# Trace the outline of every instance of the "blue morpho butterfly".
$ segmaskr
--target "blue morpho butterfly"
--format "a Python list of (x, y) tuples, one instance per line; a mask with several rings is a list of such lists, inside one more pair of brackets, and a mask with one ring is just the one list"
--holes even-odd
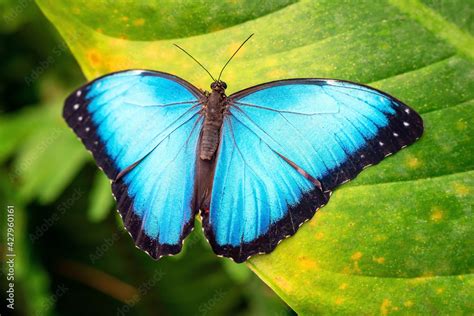
[(178, 46), (208, 72), (212, 79), (211, 92), (206, 92), (171, 74), (146, 70), (128, 70), (105, 75), (80, 88), (66, 99), (63, 117), (94, 157), (98, 165), (112, 181), (112, 189), (125, 225), (138, 246), (155, 259), (181, 251), (184, 238), (191, 232), (195, 215), (200, 211), (204, 232), (215, 253), (242, 262), (255, 254), (272, 252), (281, 240), (296, 233), (299, 227), (328, 202), (332, 190), (353, 178), (364, 169), (416, 141), (423, 133), (422, 119), (414, 110), (388, 94), (366, 86), (342, 80), (322, 79), (287, 79), (262, 84), (225, 96), (226, 83), (220, 80), (223, 70), (249, 37), (224, 65), (217, 80), (194, 58)]

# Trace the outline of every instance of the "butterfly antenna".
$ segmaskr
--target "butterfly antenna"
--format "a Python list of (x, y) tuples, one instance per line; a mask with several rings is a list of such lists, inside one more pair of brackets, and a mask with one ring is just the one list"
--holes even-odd
[(217, 81), (215, 79), (209, 71), (195, 58), (185, 50), (183, 48), (176, 44), (172, 44), (175, 46), (185, 53), (186, 54), (191, 58), (207, 72), (212, 79), (213, 81)]
[(254, 34), (253, 32), (241, 45), (240, 45), (234, 53), (225, 64), (222, 69), (219, 75), (218, 80), (219, 81), (224, 70), (229, 63), (232, 59), (237, 53), (244, 45)]

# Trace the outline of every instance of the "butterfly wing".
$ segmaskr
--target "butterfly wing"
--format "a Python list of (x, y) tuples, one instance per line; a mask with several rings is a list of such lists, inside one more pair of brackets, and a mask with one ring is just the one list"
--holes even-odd
[(295, 79), (268, 83), (241, 91), (229, 97), (230, 106), (224, 121), (216, 166), (209, 212), (203, 212), (203, 222), (206, 234), (215, 252), (241, 262), (254, 254), (271, 252), (283, 238), (291, 235), (322, 206), (327, 203), (332, 189), (355, 177), (363, 168), (377, 163), (387, 156), (412, 143), (421, 136), (423, 129), (422, 120), (416, 112), (398, 100), (377, 90), (350, 82), (316, 79)]
[(92, 153), (98, 165), (111, 180), (113, 193), (116, 199), (118, 208), (126, 227), (135, 241), (137, 246), (155, 258), (179, 252), (184, 238), (188, 235), (192, 228), (195, 212), (191, 206), (194, 187), (196, 151), (202, 119), (200, 99), (202, 95), (195, 87), (181, 79), (171, 75), (154, 71), (132, 70), (106, 75), (82, 87), (70, 95), (66, 100), (63, 115), (68, 124)]

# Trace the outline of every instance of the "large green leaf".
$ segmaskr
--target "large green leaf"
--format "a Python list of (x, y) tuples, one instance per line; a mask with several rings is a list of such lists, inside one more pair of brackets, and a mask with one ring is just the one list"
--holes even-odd
[(473, 166), (474, 44), (472, 15), (458, 12), (473, 11), (473, 6), (464, 1), (406, 0), (374, 1), (303, 1), (295, 3), (275, 0), (264, 6), (249, 5), (255, 2), (209, 1), (150, 2), (146, 4), (129, 1), (111, 8), (106, 2), (69, 1), (65, 4), (50, 0), (37, 0), (43, 11), (63, 35), (88, 79), (116, 70), (131, 68), (155, 69), (176, 74), (205, 89), (210, 83), (205, 73), (171, 44), (179, 43), (216, 73), (242, 40), (251, 33), (257, 34), (231, 64), (224, 75), (230, 93), (261, 82), (292, 77), (332, 77), (368, 83), (400, 98), (423, 114), (426, 127), (424, 137), (414, 145), (363, 172), (356, 180), (336, 190), (329, 203), (293, 237), (283, 242), (272, 254), (259, 256), (249, 260), (248, 265), (294, 309), (301, 314), (326, 313), (473, 313), (473, 235), (472, 214)]

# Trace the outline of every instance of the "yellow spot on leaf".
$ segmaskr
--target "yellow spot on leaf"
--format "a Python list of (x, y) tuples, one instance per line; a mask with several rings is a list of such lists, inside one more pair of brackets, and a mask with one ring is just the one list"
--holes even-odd
[(102, 59), (100, 54), (96, 51), (95, 50), (91, 50), (86, 53), (87, 55), (87, 57), (92, 65), (95, 66), (99, 66), (97, 65), (101, 64)]
[(355, 252), (351, 257), (352, 260), (354, 260), (352, 272), (359, 273), (361, 273), (361, 270), (359, 266), (359, 262), (358, 261), (362, 258), (363, 254), (360, 252)]
[(314, 260), (303, 256), (298, 258), (298, 264), (302, 269), (306, 270), (310, 270), (316, 268), (317, 268), (318, 263)]
[(73, 14), (80, 14), (81, 11), (80, 8), (76, 7), (75, 6), (72, 10)]
[(126, 45), (127, 45), (125, 41), (121, 39), (117, 38), (111, 38), (108, 43), (114, 49), (119, 49), (123, 50)]
[[(318, 221), (316, 220), (316, 216), (312, 218), (309, 222), (309, 226), (313, 226), (312, 227), (316, 226)], [(319, 212), (318, 213), (319, 215)]]
[(463, 131), (466, 130), (468, 125), (466, 121), (462, 119), (460, 120), (456, 123), (456, 129), (461, 130), (459, 131)]
[(415, 169), (419, 167), (421, 163), (420, 162), (418, 158), (414, 157), (410, 157), (407, 162), (408, 167), (412, 169)]
[(348, 287), (348, 284), (346, 283), (342, 283), (339, 287), (339, 289), (344, 290)]
[(344, 303), (344, 298), (341, 297), (337, 297), (335, 301), (336, 306), (337, 305), (340, 305)]
[(116, 55), (110, 54), (107, 58), (103, 58), (101, 54), (91, 49), (87, 54), (88, 59), (92, 65), (96, 66), (97, 70), (101, 71), (98, 73), (104, 73), (116, 71), (126, 69), (132, 68), (133, 59), (131, 59), (125, 55), (118, 54)]
[(442, 294), (444, 292), (444, 288), (437, 288), (436, 291), (437, 294)]
[[(243, 42), (236, 42), (229, 44), (227, 47), (227, 54), (230, 56), (237, 50), (242, 43)], [(245, 48), (244, 46), (239, 52), (240, 55), (242, 55), (242, 53)], [(215, 31), (220, 30), (220, 28), (216, 28)]]
[(442, 209), (436, 206), (431, 209), (432, 213), (431, 214), (431, 220), (435, 222), (438, 222), (442, 220), (443, 218), (443, 214)]
[(391, 305), (391, 301), (387, 299), (384, 299), (380, 307), (380, 311), (382, 315), (388, 315), (388, 314), (390, 310)]
[(136, 26), (143, 26), (145, 23), (145, 19), (141, 18), (137, 19), (132, 23)]
[(127, 22), (129, 19), (129, 17), (125, 16), (123, 16), (119, 19), (125, 22)]
[(279, 61), (277, 58), (273, 57), (270, 57), (265, 59), (264, 65), (268, 67), (273, 67), (277, 65), (278, 65)]
[(413, 306), (414, 303), (410, 300), (408, 300), (404, 302), (404, 306), (409, 308), (409, 307)]
[(377, 258), (373, 258), (373, 261), (378, 262), (376, 263), (383, 264), (385, 262), (385, 258), (383, 257), (379, 257)]
[(361, 252), (355, 252), (351, 257), (352, 260), (357, 261), (361, 259), (363, 255)]
[(324, 234), (323, 232), (319, 232), (315, 234), (315, 238), (318, 240), (319, 240), (323, 239), (324, 235)]
[(457, 196), (463, 197), (468, 196), (471, 192), (470, 188), (465, 185), (462, 183), (454, 183), (454, 189)]

